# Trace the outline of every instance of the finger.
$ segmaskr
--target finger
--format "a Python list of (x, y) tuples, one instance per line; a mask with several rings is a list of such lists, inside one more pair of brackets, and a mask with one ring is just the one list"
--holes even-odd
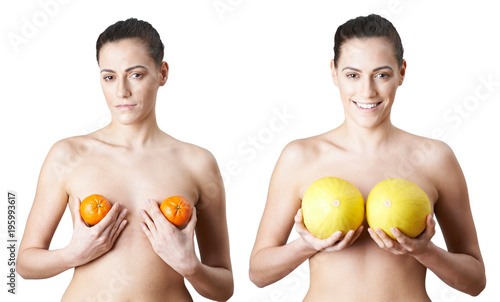
[(106, 235), (108, 235), (117, 219), (117, 218), (121, 212), (122, 205), (119, 203), (115, 203), (111, 208), (111, 209), (100, 222), (95, 225), (94, 228), (99, 231), (103, 234), (106, 232)]
[(341, 231), (337, 231), (331, 236), (324, 240), (323, 245), (324, 243), (324, 248), (321, 250), (326, 252), (337, 251), (339, 248), (339, 246), (334, 244), (342, 237), (342, 233)]
[(332, 246), (338, 241), (339, 241), (343, 234), (342, 231), (337, 231), (329, 237), (325, 239), (324, 238), (324, 242), (325, 246)]
[(165, 223), (167, 220), (163, 214), (160, 210), (158, 203), (153, 200), (149, 199), (145, 201), (148, 206), (148, 213), (155, 225), (161, 225), (161, 227), (165, 227), (165, 225), (170, 225), (171, 227), (175, 227), (170, 223)]
[(368, 228), (368, 232), (370, 235), (370, 236), (380, 248), (384, 248), (385, 246), (383, 242), (377, 234), (372, 228)]
[(119, 225), (118, 229), (113, 233), (112, 242), (113, 245), (119, 235), (125, 227), (127, 223), (127, 220), (123, 220)]
[(391, 227), (391, 233), (395, 236), (397, 241), (404, 246), (405, 246), (408, 244), (408, 240), (411, 239), (403, 233), (397, 228), (395, 227)]
[(141, 209), (140, 211), (142, 218), (143, 216), (144, 222), (140, 224), (143, 225), (146, 227), (153, 237), (156, 237), (157, 232), (155, 223), (152, 220), (149, 215), (146, 211)]
[(376, 228), (376, 232), (379, 237), (383, 242), (385, 246), (385, 247), (389, 248), (393, 248), (394, 246), (394, 240), (387, 235), (382, 229), (378, 228), (377, 230)]
[(153, 235), (150, 230), (146, 224), (147, 223), (141, 222), (141, 228), (143, 232), (144, 232), (151, 244), (152, 245), (153, 245), (154, 239)]
[(364, 227), (362, 224), (356, 231), (353, 237), (349, 243), (350, 246), (355, 240), (357, 240), (357, 239), (361, 234), (364, 228)]
[(185, 231), (189, 233), (194, 233), (194, 230), (196, 226), (197, 222), (197, 211), (196, 207), (193, 207), (193, 209), (191, 217), (183, 231)]
[[(127, 209), (123, 209), (120, 213), (120, 214), (116, 220), (112, 228), (107, 228), (103, 234), (107, 235), (109, 234), (114, 237), (119, 230), (120, 226), (121, 228), (124, 221), (126, 224), (126, 220), (124, 220), (127, 213)], [(109, 230), (111, 231), (106, 231)]]
[(357, 231), (351, 230), (349, 230), (344, 237), (338, 244), (339, 249), (342, 249), (348, 246), (352, 243), (352, 239), (353, 239), (356, 232)]

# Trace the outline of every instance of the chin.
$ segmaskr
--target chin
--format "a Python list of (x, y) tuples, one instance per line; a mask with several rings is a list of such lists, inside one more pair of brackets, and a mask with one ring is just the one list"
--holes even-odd
[(112, 119), (117, 123), (123, 125), (132, 125), (136, 123), (139, 119), (137, 117), (131, 116), (116, 116)]

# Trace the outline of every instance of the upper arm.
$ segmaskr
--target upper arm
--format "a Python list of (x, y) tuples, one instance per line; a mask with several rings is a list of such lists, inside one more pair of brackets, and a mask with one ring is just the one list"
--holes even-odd
[(20, 248), (20, 252), (28, 248), (37, 248), (48, 249), (54, 233), (65, 210), (68, 198), (64, 185), (65, 174), (61, 171), (68, 167), (64, 165), (67, 152), (67, 143), (63, 142), (58, 142), (50, 150), (42, 166), (38, 181), (35, 197), (27, 222)]
[(294, 223), (294, 217), (301, 205), (301, 201), (299, 195), (299, 183), (300, 173), (299, 164), (303, 159), (301, 145), (296, 141), (287, 145), (282, 152), (271, 177), (266, 204), (260, 224), (252, 254), (258, 253), (262, 249), (268, 247), (280, 246), (286, 244)]
[(202, 263), (211, 266), (231, 269), (230, 254), (226, 212), (225, 192), (221, 174), (216, 161), (212, 154), (206, 150), (201, 149), (196, 156), (192, 158), (190, 163), (193, 168), (194, 177), (198, 188), (199, 198), (196, 206), (197, 216), (196, 235)]
[(438, 166), (434, 169), (437, 171), (435, 180), (439, 196), (435, 206), (435, 213), (444, 237), (449, 252), (456, 253), (462, 253), (469, 254), (482, 262), (476, 231), (470, 206), (468, 191), (465, 178), (460, 166), (452, 150), (446, 144), (442, 143), (439, 147), (439, 153), (433, 162)]

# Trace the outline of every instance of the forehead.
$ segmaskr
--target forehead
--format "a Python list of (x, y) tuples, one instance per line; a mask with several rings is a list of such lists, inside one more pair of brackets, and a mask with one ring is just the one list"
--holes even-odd
[(138, 39), (123, 39), (118, 41), (105, 43), (102, 47), (99, 54), (99, 66), (102, 68), (107, 68), (115, 70), (125, 69), (131, 66), (140, 64), (145, 66), (154, 65), (154, 61), (149, 54), (146, 45)]
[(364, 39), (354, 38), (345, 42), (342, 46), (339, 59), (338, 67), (344, 66), (361, 67), (368, 67), (366, 68), (376, 67), (384, 65), (397, 65), (397, 61), (392, 43), (385, 38), (368, 38)]

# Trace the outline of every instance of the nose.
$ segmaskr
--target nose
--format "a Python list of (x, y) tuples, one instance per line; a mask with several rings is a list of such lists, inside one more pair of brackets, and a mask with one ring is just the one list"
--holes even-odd
[(375, 97), (377, 94), (376, 86), (372, 77), (365, 77), (367, 78), (363, 79), (361, 86), (361, 96), (364, 98), (369, 99)]
[(131, 91), (129, 85), (129, 84), (126, 78), (123, 78), (117, 81), (117, 96), (121, 98), (126, 98), (131, 96)]

